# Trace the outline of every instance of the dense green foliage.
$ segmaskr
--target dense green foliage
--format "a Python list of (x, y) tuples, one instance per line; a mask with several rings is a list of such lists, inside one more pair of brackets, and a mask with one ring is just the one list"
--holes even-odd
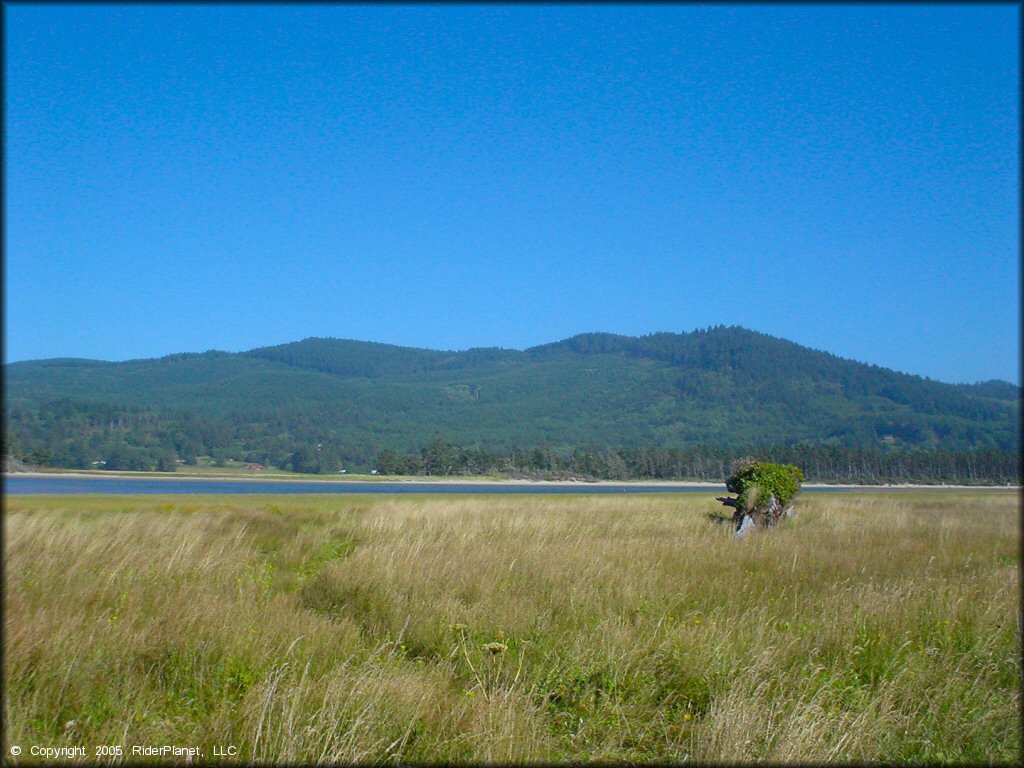
[(770, 461), (802, 466), (806, 481), (836, 483), (939, 483), (996, 484), (1019, 483), (1021, 474), (1020, 454), (996, 449), (969, 451), (851, 449), (834, 446), (795, 445), (749, 446), (732, 449), (702, 445), (673, 449), (646, 447), (601, 451), (593, 445), (564, 454), (547, 448), (520, 449), (505, 457), (475, 448), (458, 447), (437, 438), (417, 453), (402, 454), (383, 450), (375, 467), (383, 474), (452, 476), (496, 474), (544, 479), (617, 480), (637, 479), (723, 481), (737, 458), (756, 453)]
[[(170, 468), (199, 456), (250, 461), (296, 471), (325, 473), (387, 466), (397, 472), (550, 472), (592, 477), (708, 477), (711, 464), (717, 480), (723, 478), (718, 453), (726, 463), (749, 449), (798, 452), (810, 476), (851, 479), (856, 476), (895, 481), (904, 477), (976, 481), (1018, 476), (1020, 389), (1004, 382), (950, 385), (846, 360), (744, 329), (720, 327), (686, 334), (656, 334), (639, 338), (589, 333), (524, 351), (489, 349), (446, 352), (331, 339), (314, 339), (237, 354), (211, 352), (114, 363), (62, 359), (5, 365), (5, 443), (9, 453), (30, 463), (70, 467)], [(456, 447), (452, 456), (422, 453), (439, 434)]]
[(731, 492), (738, 494), (737, 501), (740, 509), (747, 509), (751, 505), (766, 499), (771, 495), (784, 507), (799, 490), (804, 477), (802, 470), (797, 466), (750, 460), (741, 461), (734, 465), (735, 470), (726, 482), (727, 489)]
[(811, 444), (725, 447), (704, 445), (670, 448), (651, 446), (600, 450), (594, 444), (566, 451), (544, 446), (516, 449), (506, 454), (470, 446), (458, 446), (437, 435), (418, 450), (407, 452), (385, 449), (362, 466), (342, 461), (333, 445), (317, 443), (314, 424), (303, 425), (307, 441), (296, 446), (281, 436), (269, 436), (244, 424), (201, 418), (179, 411), (149, 412), (103, 405), (84, 405), (65, 400), (49, 403), (36, 412), (12, 407), (7, 425), (10, 453), (28, 464), (73, 468), (174, 471), (178, 464), (194, 465), (199, 457), (210, 457), (221, 464), (229, 458), (292, 471), (326, 474), (342, 469), (377, 469), (381, 474), (442, 476), (503, 475), (549, 479), (617, 480), (636, 479), (722, 481), (736, 458), (756, 453), (770, 461), (800, 465), (809, 481), (871, 483), (934, 482), (981, 484), (1018, 483), (1021, 472), (1020, 453), (995, 449), (948, 451), (932, 449), (893, 450), (885, 447), (870, 449)]

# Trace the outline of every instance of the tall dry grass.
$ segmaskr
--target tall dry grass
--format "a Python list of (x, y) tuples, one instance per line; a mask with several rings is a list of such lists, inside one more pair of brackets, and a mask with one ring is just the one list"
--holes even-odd
[(1016, 762), (1020, 757), (1020, 596), (1016, 495), (804, 495), (797, 519), (741, 542), (707, 516), (718, 509), (710, 494), (684, 496), (158, 497), (10, 497), (5, 501), (5, 755), (10, 744), (86, 745), (113, 744), (176, 744), (233, 745), (244, 762), (350, 762), (755, 761)]

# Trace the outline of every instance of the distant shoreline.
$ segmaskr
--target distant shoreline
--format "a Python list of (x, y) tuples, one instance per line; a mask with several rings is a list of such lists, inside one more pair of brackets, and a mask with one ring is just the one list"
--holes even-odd
[[(591, 486), (654, 485), (669, 488), (706, 488), (709, 492), (718, 491), (725, 493), (724, 484), (705, 481), (670, 481), (653, 479), (637, 480), (536, 480), (517, 478), (500, 479), (469, 476), (454, 477), (363, 475), (343, 477), (330, 477), (303, 475), (292, 477), (277, 475), (270, 476), (255, 474), (183, 474), (146, 471), (130, 471), (94, 472), (70, 470), (45, 472), (33, 471), (3, 472), (4, 477), (68, 478), (121, 480), (132, 479), (165, 481), (226, 482), (247, 482), (284, 483), (307, 482), (338, 484), (371, 483), (400, 483), (442, 485), (524, 485), (586, 487)], [(908, 483), (875, 485), (848, 483), (804, 483), (803, 488), (847, 488), (869, 490), (913, 489), (918, 490), (977, 490), (1020, 491), (1023, 487), (1015, 485), (912, 484)]]

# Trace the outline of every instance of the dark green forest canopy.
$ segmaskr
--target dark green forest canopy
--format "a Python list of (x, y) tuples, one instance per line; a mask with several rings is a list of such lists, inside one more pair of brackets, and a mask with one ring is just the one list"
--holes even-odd
[(848, 360), (741, 328), (720, 327), (683, 334), (659, 333), (640, 338), (591, 333), (522, 351), (492, 348), (450, 352), (332, 339), (313, 339), (236, 354), (216, 351), (118, 363), (64, 359), (5, 365), (5, 441), (9, 452), (71, 467), (104, 460), (115, 446), (114, 462), (136, 465), (215, 454), (257, 457), (276, 466), (319, 472), (375, 467), (381, 455), (417, 459), (439, 434), (446, 444), (479, 454), (469, 465), (486, 464), (485, 455), (508, 461), (536, 450), (571, 464), (573, 456), (620, 456), (612, 465), (647, 451), (722, 451), (732, 455), (749, 446), (852, 451), (884, 457), (899, 453), (1019, 453), (1020, 388), (1006, 382), (952, 385)]

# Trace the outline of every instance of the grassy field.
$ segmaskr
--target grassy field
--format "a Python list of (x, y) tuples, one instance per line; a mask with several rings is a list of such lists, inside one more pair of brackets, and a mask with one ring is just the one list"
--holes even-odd
[(794, 521), (739, 542), (707, 516), (722, 509), (709, 494), (642, 496), (410, 496), (6, 497), (4, 756), (17, 744), (30, 764), (30, 746), (84, 746), (90, 763), (99, 745), (119, 745), (132, 762), (131, 746), (199, 746), (206, 761), (322, 762), (796, 761), (1015, 762), (1021, 758), (1021, 598), (1017, 494), (862, 494), (804, 494)]

